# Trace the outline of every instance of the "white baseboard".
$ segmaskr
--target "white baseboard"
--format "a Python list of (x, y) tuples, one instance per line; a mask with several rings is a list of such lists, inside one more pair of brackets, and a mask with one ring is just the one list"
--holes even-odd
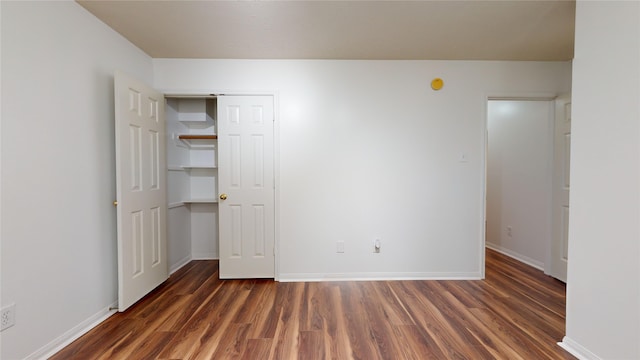
[(488, 248), (510, 257), (526, 264), (544, 272), (544, 263), (528, 257), (506, 248), (488, 242), (484, 245)]
[(209, 252), (211, 253), (192, 253), (192, 260), (218, 260), (219, 258), (218, 254), (214, 252)]
[(174, 273), (187, 264), (192, 260), (192, 257), (190, 256), (186, 256), (175, 264), (170, 266), (169, 273), (170, 275)]
[(578, 343), (574, 341), (566, 336), (564, 336), (563, 341), (556, 343), (561, 347), (572, 355), (581, 360), (602, 360), (602, 359)]
[(446, 272), (442, 273), (438, 272), (414, 273), (375, 273), (370, 273), (283, 273), (279, 274), (278, 279), (279, 282), (309, 282), (332, 281), (377, 281), (400, 280), (478, 280), (482, 279), (482, 274), (478, 272)]
[(25, 360), (36, 360), (34, 359), (43, 360), (49, 358), (98, 325), (117, 312), (117, 310), (110, 310), (110, 308), (117, 308), (117, 302), (114, 302), (113, 304), (95, 314), (69, 330), (60, 336), (33, 353), (25, 358)]

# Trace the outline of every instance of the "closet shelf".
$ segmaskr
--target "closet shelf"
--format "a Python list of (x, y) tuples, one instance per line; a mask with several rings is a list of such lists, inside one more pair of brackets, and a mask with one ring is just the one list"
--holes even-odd
[(177, 144), (183, 144), (187, 147), (197, 149), (195, 148), (207, 149), (215, 147), (215, 141), (219, 137), (215, 134), (174, 134), (174, 138)]
[(181, 166), (181, 168), (185, 170), (198, 169), (215, 169), (218, 167), (211, 165), (190, 165), (186, 166)]
[(193, 199), (185, 200), (168, 204), (168, 209), (169, 209), (186, 206), (192, 204), (214, 204), (218, 202), (216, 198), (212, 198), (210, 199)]
[(214, 140), (218, 138), (217, 135), (212, 134), (208, 135), (194, 134), (181, 134), (177, 137), (181, 140)]
[(189, 199), (182, 201), (186, 204), (197, 203), (216, 203), (218, 202), (216, 198), (201, 198), (197, 199)]
[(200, 170), (212, 170), (217, 169), (217, 166), (211, 165), (171, 165), (167, 166), (167, 171), (181, 171)]

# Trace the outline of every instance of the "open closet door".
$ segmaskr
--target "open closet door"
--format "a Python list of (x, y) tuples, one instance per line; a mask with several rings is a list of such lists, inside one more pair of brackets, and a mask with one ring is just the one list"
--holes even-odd
[(219, 96), (218, 100), (218, 132), (219, 218), (220, 278), (274, 278), (275, 269), (274, 242), (275, 237), (274, 224), (275, 205), (274, 198), (274, 100), (272, 96)]
[(115, 135), (117, 199), (115, 203), (117, 210), (118, 290), (119, 311), (125, 310), (168, 278), (168, 269), (166, 249), (166, 220), (167, 206), (166, 195), (165, 124), (164, 111), (165, 107), (163, 95), (142, 83), (132, 79), (120, 72), (115, 72)]

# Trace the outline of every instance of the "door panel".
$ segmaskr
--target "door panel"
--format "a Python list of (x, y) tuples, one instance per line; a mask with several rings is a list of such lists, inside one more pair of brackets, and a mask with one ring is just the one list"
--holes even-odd
[(168, 278), (168, 268), (166, 252), (166, 182), (164, 96), (143, 84), (117, 71), (115, 77), (115, 117), (117, 209), (119, 311), (123, 311)]
[(569, 95), (563, 95), (556, 99), (554, 162), (553, 203), (553, 222), (552, 227), (553, 235), (551, 249), (550, 275), (562, 281), (566, 282), (567, 275), (568, 249), (569, 207), (570, 183), (570, 157), (571, 135), (571, 99)]
[(219, 193), (227, 196), (219, 202), (220, 220), (220, 278), (274, 278), (274, 272), (274, 164), (273, 159), (274, 151), (273, 123), (274, 119), (273, 96), (224, 96), (218, 98)]

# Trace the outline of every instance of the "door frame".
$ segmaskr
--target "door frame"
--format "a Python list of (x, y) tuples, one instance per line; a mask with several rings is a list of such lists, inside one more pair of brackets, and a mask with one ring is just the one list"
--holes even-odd
[[(568, 169), (570, 177), (571, 135), (570, 136), (568, 155), (562, 145), (557, 143), (558, 129), (557, 127), (566, 120), (565, 106), (572, 103), (572, 97), (571, 92), (566, 92), (558, 95), (554, 100), (554, 144), (552, 202), (552, 238), (550, 242), (549, 255), (549, 262), (545, 269), (545, 273), (563, 282), (567, 283), (567, 272), (568, 264), (565, 263), (566, 266), (561, 266), (561, 271), (557, 270), (559, 265), (556, 257), (559, 245), (558, 240), (563, 238), (562, 222), (562, 214), (559, 208), (563, 206), (563, 196), (559, 190), (559, 184), (564, 178), (564, 172), (562, 167), (559, 168), (559, 162), (563, 164), (564, 154), (569, 156), (569, 164)], [(572, 122), (571, 116), (569, 119), (569, 135), (571, 133)], [(570, 198), (570, 179), (569, 181), (569, 190), (567, 190)], [(568, 233), (565, 241), (568, 246)], [(563, 156), (561, 160), (558, 156)], [(560, 145), (560, 148), (554, 147)], [(558, 108), (562, 105), (562, 109)], [(568, 219), (570, 223), (570, 215)], [(570, 106), (569, 111), (572, 111)]]
[[(273, 96), (274, 118), (273, 134), (274, 144), (273, 152), (274, 166), (273, 172), (274, 174), (274, 269), (274, 280), (279, 281), (280, 275), (280, 253), (279, 249), (280, 245), (280, 174), (280, 119), (279, 92), (274, 90), (235, 90), (210, 88), (210, 89), (187, 90), (165, 89), (156, 89), (166, 97), (178, 96), (183, 97), (192, 97), (217, 95), (220, 96), (224, 95), (233, 96)], [(218, 247), (220, 240), (218, 238)]]
[[(482, 143), (483, 149), (482, 160), (482, 164), (484, 171), (484, 175), (482, 179), (482, 224), (481, 237), (482, 241), (481, 252), (481, 266), (482, 278), (484, 278), (486, 265), (485, 260), (487, 222), (487, 211), (488, 159), (488, 107), (489, 101), (502, 101), (506, 100), (519, 101), (547, 101), (552, 102), (562, 94), (550, 93), (486, 93), (483, 97), (483, 106)], [(548, 240), (545, 246), (544, 273), (548, 275), (550, 266), (551, 256), (552, 226), (547, 229), (548, 235)], [(554, 145), (552, 141), (552, 148), (547, 161), (552, 170), (552, 175), (549, 180), (548, 186), (549, 190), (549, 198), (551, 205), (553, 202), (552, 191)], [(551, 111), (549, 122), (549, 136), (553, 139), (554, 132), (555, 116), (554, 111)], [(553, 219), (549, 218), (550, 224)]]

